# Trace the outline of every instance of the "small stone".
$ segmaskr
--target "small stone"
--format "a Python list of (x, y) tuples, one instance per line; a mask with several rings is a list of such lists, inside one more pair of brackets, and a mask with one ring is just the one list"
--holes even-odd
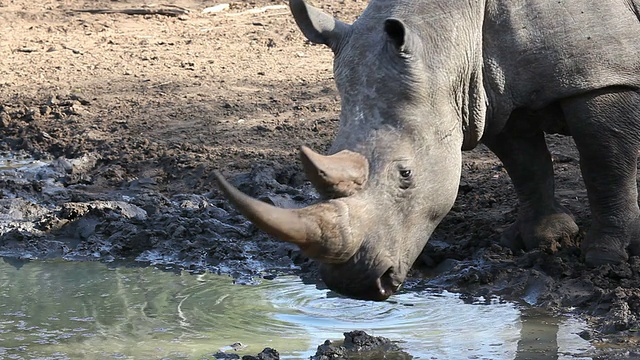
[(227, 3), (222, 3), (224, 4), (220, 4), (210, 7), (206, 8), (202, 10), (202, 13), (214, 13), (224, 11), (229, 9), (230, 7), (231, 6)]
[(40, 116), (40, 112), (39, 109), (31, 108), (26, 111), (24, 117), (23, 115), (22, 120), (27, 121), (32, 121), (36, 119)]
[(38, 50), (39, 49), (28, 47), (23, 47), (15, 50), (19, 52), (28, 53), (37, 52)]
[(0, 128), (9, 127), (10, 123), (10, 117), (7, 113), (3, 112), (0, 112)]
[(225, 360), (240, 359), (240, 356), (232, 353), (219, 352), (212, 355), (217, 360)]
[(593, 334), (592, 331), (588, 330), (584, 330), (580, 332), (577, 335), (583, 339), (589, 341), (587, 340), (591, 340), (593, 338)]
[(45, 105), (44, 105), (40, 107), (40, 115), (44, 116), (48, 116), (51, 112), (51, 108), (49, 106)]

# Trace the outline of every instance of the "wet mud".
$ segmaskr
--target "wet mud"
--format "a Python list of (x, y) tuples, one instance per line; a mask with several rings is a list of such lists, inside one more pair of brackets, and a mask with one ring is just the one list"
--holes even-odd
[[(232, 274), (240, 283), (291, 272), (311, 281), (318, 281), (315, 264), (290, 245), (277, 242), (256, 229), (224, 200), (213, 181), (213, 171), (218, 168), (243, 192), (279, 206), (298, 207), (317, 201), (317, 196), (303, 176), (296, 152), (300, 145), (308, 145), (319, 151), (327, 150), (338, 121), (339, 104), (331, 76), (331, 51), (306, 43), (286, 11), (243, 12), (280, 2), (268, 1), (233, 3), (229, 10), (239, 16), (201, 14), (199, 3), (179, 0), (177, 4), (195, 10), (183, 18), (73, 13), (61, 3), (0, 2), (0, 30), (9, 36), (0, 40), (0, 51), (7, 50), (0, 71), (0, 256), (23, 259), (61, 258), (78, 261), (132, 259), (155, 265)], [(516, 198), (507, 175), (498, 160), (483, 146), (464, 154), (462, 181), (454, 208), (438, 228), (415, 265), (403, 291), (428, 286), (461, 293), (472, 298), (497, 295), (556, 312), (571, 312), (588, 319), (593, 329), (580, 335), (593, 342), (601, 359), (633, 357), (640, 339), (640, 257), (621, 265), (587, 268), (580, 259), (579, 243), (590, 223), (587, 195), (581, 180), (578, 157), (570, 137), (548, 136), (555, 167), (558, 198), (574, 214), (581, 231), (577, 237), (527, 253), (514, 253), (499, 244), (500, 233), (516, 220)], [(349, 22), (366, 6), (360, 1), (324, 5), (324, 9)], [(102, 8), (118, 5), (107, 1), (99, 1)]]

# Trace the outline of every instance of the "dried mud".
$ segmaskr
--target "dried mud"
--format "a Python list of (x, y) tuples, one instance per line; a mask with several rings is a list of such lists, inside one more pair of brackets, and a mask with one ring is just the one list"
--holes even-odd
[[(0, 110), (0, 223), (0, 255), (31, 259), (58, 257), (74, 260), (136, 259), (158, 265), (231, 273), (241, 282), (293, 272), (315, 281), (315, 265), (291, 246), (277, 242), (258, 231), (223, 200), (213, 181), (213, 169), (221, 169), (243, 191), (280, 206), (301, 206), (317, 199), (301, 172), (295, 150), (303, 144), (322, 152), (328, 148), (338, 121), (339, 102), (332, 78), (330, 50), (306, 43), (285, 7), (254, 13), (246, 11), (285, 2), (260, 0), (232, 3), (227, 11), (204, 15), (202, 2), (183, 0), (174, 3), (192, 11), (179, 17), (78, 13), (72, 9), (140, 7), (132, 1), (50, 1), (0, 0)], [(472, 296), (499, 295), (558, 312), (572, 311), (589, 319), (594, 330), (581, 334), (596, 344), (595, 358), (626, 358), (634, 356), (640, 329), (640, 258), (621, 265), (587, 269), (579, 258), (578, 244), (590, 222), (587, 197), (580, 176), (578, 157), (570, 137), (548, 137), (556, 171), (558, 195), (575, 216), (582, 233), (550, 249), (515, 254), (499, 245), (500, 233), (515, 220), (515, 193), (501, 164), (484, 146), (464, 154), (463, 176), (456, 204), (432, 237), (406, 285), (406, 291), (422, 286), (440, 287)], [(366, 4), (362, 1), (325, 2), (323, 9), (346, 21), (353, 21)]]

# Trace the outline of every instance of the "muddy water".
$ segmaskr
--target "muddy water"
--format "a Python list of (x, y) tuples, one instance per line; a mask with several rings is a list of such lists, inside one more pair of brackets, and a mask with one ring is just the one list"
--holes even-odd
[[(6, 258), (0, 260), (0, 357), (15, 359), (46, 358), (50, 359), (169, 358), (209, 358), (220, 349), (239, 354), (256, 354), (265, 347), (277, 348), (285, 359), (307, 359), (325, 339), (341, 340), (343, 332), (358, 329), (397, 341), (402, 348), (418, 359), (451, 359), (484, 358), (496, 359), (553, 358), (578, 359), (589, 350), (589, 344), (576, 335), (584, 325), (571, 318), (552, 318), (524, 313), (515, 304), (493, 301), (464, 302), (455, 294), (424, 291), (408, 291), (394, 297), (393, 301), (378, 303), (347, 300), (312, 285), (304, 285), (295, 276), (262, 281), (260, 285), (235, 285), (230, 277), (208, 274), (196, 275), (163, 271), (150, 267), (116, 266), (95, 262), (23, 262)], [(241, 343), (237, 351), (231, 348), (233, 343)]]
[(12, 170), (21, 169), (25, 170), (29, 168), (34, 167), (46, 165), (46, 163), (41, 161), (35, 160), (27, 156), (21, 156), (21, 155), (3, 152), (0, 152), (0, 171), (7, 170)]

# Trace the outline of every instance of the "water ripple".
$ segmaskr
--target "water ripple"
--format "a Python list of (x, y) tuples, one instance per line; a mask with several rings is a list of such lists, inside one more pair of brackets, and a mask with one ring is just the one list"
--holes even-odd
[[(28, 355), (32, 357), (81, 359), (90, 358), (199, 358), (236, 344), (231, 350), (239, 354), (256, 354), (266, 347), (278, 348), (282, 359), (303, 359), (314, 353), (316, 346), (327, 340), (343, 339), (343, 332), (359, 329), (400, 342), (401, 347), (419, 359), (447, 359), (472, 358), (513, 359), (518, 351), (524, 327), (532, 327), (531, 316), (524, 321), (519, 308), (512, 304), (495, 301), (482, 301), (474, 305), (464, 301), (456, 294), (413, 289), (393, 296), (392, 301), (378, 302), (351, 300), (303, 283), (296, 277), (281, 277), (255, 285), (238, 285), (232, 278), (210, 274), (195, 275), (162, 271), (149, 267), (108, 267), (98, 263), (30, 262), (18, 269), (0, 262), (0, 330), (0, 358)], [(566, 327), (556, 318), (544, 320), (554, 325), (541, 330), (546, 333), (558, 331), (558, 353), (573, 354), (586, 344), (575, 342), (575, 324)]]

